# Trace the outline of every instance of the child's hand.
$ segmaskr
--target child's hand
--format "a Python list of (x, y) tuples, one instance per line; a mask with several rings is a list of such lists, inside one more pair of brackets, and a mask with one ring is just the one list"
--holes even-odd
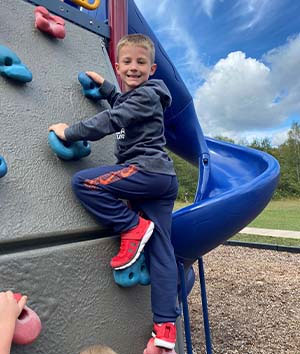
[(54, 131), (55, 134), (62, 140), (66, 140), (65, 135), (64, 133), (65, 129), (69, 127), (67, 124), (63, 123), (60, 123), (52, 125), (48, 128), (48, 131)]
[(12, 340), (15, 328), (16, 321), (25, 306), (27, 299), (26, 295), (21, 298), (18, 303), (14, 297), (11, 291), (6, 292), (0, 292), (0, 354), (9, 354)]
[(10, 291), (6, 291), (8, 292), (0, 292), (0, 323), (3, 319), (7, 319), (11, 318), (15, 321), (19, 316), (23, 309), (25, 305), (27, 300), (27, 296), (22, 296), (18, 303), (17, 301), (16, 301), (12, 292)]
[(100, 75), (96, 73), (91, 71), (87, 71), (86, 74), (87, 75), (94, 81), (100, 85), (102, 85), (105, 79)]

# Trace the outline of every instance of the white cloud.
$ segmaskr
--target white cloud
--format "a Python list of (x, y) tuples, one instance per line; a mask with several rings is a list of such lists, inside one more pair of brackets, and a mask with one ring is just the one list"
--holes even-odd
[[(197, 87), (201, 78), (205, 78), (208, 71), (208, 69), (203, 63), (201, 57), (196, 49), (198, 46), (194, 34), (189, 32), (184, 25), (181, 15), (186, 6), (186, 3), (182, 1), (176, 2), (173, 0), (164, 0), (159, 2), (146, 0), (134, 0), (146, 19), (153, 24), (152, 28), (167, 53), (173, 53), (176, 58), (176, 69), (184, 76), (188, 78), (189, 82), (188, 83), (189, 87)], [(214, 2), (215, 0), (208, 0)]]
[(222, 135), (233, 137), (246, 137), (260, 130), (272, 129), (281, 124), (292, 114), (300, 114), (300, 82), (299, 77), (300, 35), (289, 40), (286, 45), (276, 48), (265, 55), (262, 62), (252, 58), (247, 58), (243, 52), (232, 52), (225, 59), (221, 59), (212, 69), (208, 76), (206, 81), (197, 91), (195, 95), (195, 105), (203, 129), (206, 134), (211, 136)]

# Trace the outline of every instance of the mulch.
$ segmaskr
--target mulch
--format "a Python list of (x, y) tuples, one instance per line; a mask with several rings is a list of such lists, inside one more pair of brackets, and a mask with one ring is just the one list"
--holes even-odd
[[(204, 259), (209, 316), (213, 349), (213, 354), (300, 354), (300, 254), (222, 245), (205, 255)], [(197, 279), (189, 298), (190, 315), (193, 347), (193, 354), (199, 354), (206, 353), (198, 272), (196, 263), (194, 267)]]

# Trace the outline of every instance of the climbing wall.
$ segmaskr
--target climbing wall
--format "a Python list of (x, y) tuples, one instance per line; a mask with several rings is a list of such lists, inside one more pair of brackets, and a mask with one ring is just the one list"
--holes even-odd
[(10, 289), (30, 295), (28, 305), (40, 315), (43, 327), (40, 337), (33, 343), (25, 347), (13, 346), (12, 353), (76, 354), (84, 346), (97, 343), (106, 343), (122, 354), (141, 354), (149, 335), (151, 322), (149, 295), (149, 287), (138, 286), (130, 289), (119, 288), (114, 282), (109, 264), (110, 258), (118, 251), (118, 237), (102, 227), (79, 205), (72, 193), (70, 185), (71, 176), (77, 171), (98, 165), (113, 164), (115, 160), (113, 153), (114, 137), (110, 136), (91, 144), (92, 152), (87, 158), (73, 162), (63, 161), (53, 154), (47, 142), (48, 125), (59, 122), (73, 123), (91, 116), (107, 107), (106, 103), (94, 103), (83, 96), (77, 77), (79, 72), (89, 70), (100, 72), (110, 81), (115, 82), (115, 78), (100, 37), (66, 20), (66, 37), (62, 40), (54, 39), (34, 28), (34, 5), (22, 0), (0, 0), (0, 44), (13, 50), (32, 73), (33, 80), (23, 85), (0, 76), (0, 153), (7, 162), (8, 172), (0, 181), (0, 290)]

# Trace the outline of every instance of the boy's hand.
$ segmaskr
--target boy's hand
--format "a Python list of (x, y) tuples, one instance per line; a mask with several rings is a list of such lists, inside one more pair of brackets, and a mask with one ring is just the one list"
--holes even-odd
[(10, 291), (5, 292), (0, 292), (0, 354), (9, 354), (10, 352), (11, 343), (13, 336), (15, 328), (16, 321), (25, 306), (27, 299), (26, 295), (21, 298), (18, 303), (14, 297), (13, 293)]
[(89, 71), (87, 71), (86, 74), (87, 75), (94, 81), (100, 85), (102, 85), (105, 79), (100, 75), (95, 72)]
[(51, 131), (52, 131), (62, 140), (66, 140), (65, 134), (64, 133), (65, 129), (69, 127), (66, 123), (60, 123), (52, 125), (48, 128), (49, 133)]

